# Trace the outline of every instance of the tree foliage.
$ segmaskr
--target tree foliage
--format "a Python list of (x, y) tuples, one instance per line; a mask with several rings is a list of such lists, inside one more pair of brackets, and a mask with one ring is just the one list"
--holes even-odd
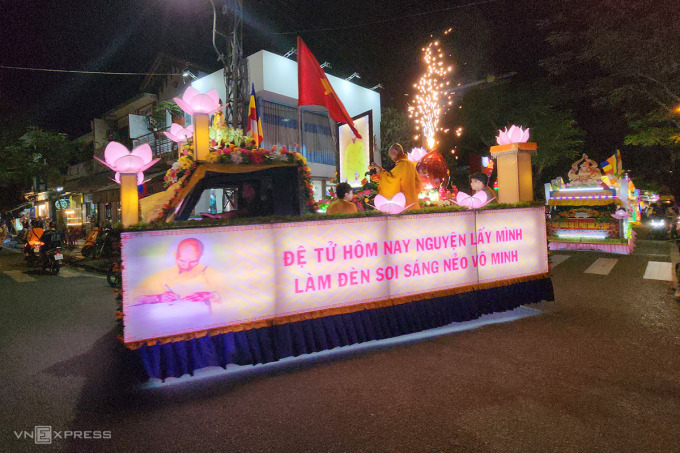
[(559, 4), (553, 17), (542, 24), (548, 32), (548, 40), (554, 51), (553, 55), (542, 63), (551, 73), (566, 84), (575, 96), (589, 95), (595, 104), (607, 104), (620, 110), (629, 122), (630, 131), (625, 143), (643, 146), (667, 145), (676, 155), (679, 150), (676, 138), (680, 132), (680, 113), (676, 110), (680, 102), (680, 31), (680, 3), (676, 0), (637, 1), (621, 0), (605, 0), (598, 2), (582, 0), (565, 0)]
[(406, 152), (415, 146), (411, 131), (412, 127), (408, 120), (407, 115), (393, 108), (388, 108), (381, 109), (381, 121), (380, 125), (381, 137), (381, 142), (380, 153), (383, 167), (387, 169), (393, 168), (394, 164), (388, 155), (388, 151), (391, 146), (396, 143), (401, 144)]
[[(583, 136), (583, 132), (578, 128), (571, 112), (556, 107), (557, 94), (544, 81), (532, 84), (499, 84), (470, 92), (463, 97), (457, 118), (464, 129), (460, 147), (464, 151), (481, 153), (496, 144), (495, 138), (499, 130), (514, 124), (530, 128), (531, 141), (538, 143), (538, 153), (532, 158), (534, 169), (534, 180), (537, 184), (547, 177), (552, 177), (562, 171), (581, 150)], [(546, 170), (552, 171), (546, 175)]]

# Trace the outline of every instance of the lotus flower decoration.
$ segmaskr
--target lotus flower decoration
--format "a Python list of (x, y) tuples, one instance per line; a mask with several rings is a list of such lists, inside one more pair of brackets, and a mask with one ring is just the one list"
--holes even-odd
[(166, 131), (164, 133), (168, 138), (174, 142), (178, 143), (183, 142), (187, 142), (189, 138), (193, 137), (194, 131), (194, 127), (195, 126), (191, 125), (186, 128), (184, 128), (180, 125), (176, 123), (173, 123), (170, 128), (170, 132)]
[(499, 133), (496, 138), (498, 145), (503, 145), (513, 143), (526, 143), (529, 139), (529, 128), (523, 131), (522, 127), (518, 127), (513, 124), (509, 129), (507, 128), (498, 131)]
[(137, 183), (141, 185), (144, 181), (143, 171), (150, 167), (160, 160), (159, 158), (153, 159), (151, 147), (147, 144), (139, 146), (130, 151), (123, 145), (117, 142), (110, 142), (107, 146), (104, 154), (105, 162), (97, 157), (94, 158), (116, 172), (115, 181), (120, 184), (120, 173), (137, 173)]
[(202, 94), (190, 85), (186, 90), (181, 98), (173, 98), (177, 105), (185, 112), (190, 115), (201, 114), (206, 114), (208, 115), (216, 112), (222, 108), (217, 90), (213, 89), (209, 90), (206, 94)]
[(405, 197), (403, 193), (399, 192), (400, 193), (395, 194), (392, 199), (388, 199), (381, 195), (376, 195), (374, 200), (375, 208), (383, 212), (390, 214), (398, 214), (407, 209), (412, 205), (405, 206), (406, 201)]
[(409, 161), (416, 163), (420, 161), (428, 152), (426, 149), (421, 147), (422, 148), (413, 148), (407, 155)]
[(491, 202), (485, 192), (481, 191), (471, 196), (463, 192), (459, 191), (454, 202), (455, 204), (472, 209), (478, 209), (486, 205)]
[(611, 217), (622, 220), (627, 218), (631, 215), (630, 214), (626, 209), (622, 208), (618, 208), (615, 213), (611, 214), (610, 213)]

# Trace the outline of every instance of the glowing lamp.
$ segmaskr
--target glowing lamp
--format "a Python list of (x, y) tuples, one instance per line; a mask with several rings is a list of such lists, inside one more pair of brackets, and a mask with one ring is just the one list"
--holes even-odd
[(523, 131), (522, 127), (518, 127), (513, 124), (509, 129), (507, 128), (497, 131), (499, 132), (496, 138), (498, 145), (504, 145), (512, 143), (524, 143), (528, 142), (529, 138), (529, 128)]
[(191, 86), (189, 86), (181, 98), (173, 98), (177, 105), (186, 113), (193, 116), (197, 114), (202, 114), (209, 115), (216, 112), (222, 108), (217, 90), (213, 89), (209, 90), (206, 94), (202, 94), (197, 90)]
[(427, 150), (425, 148), (419, 147), (421, 148), (413, 148), (407, 155), (409, 161), (416, 163), (423, 157), (427, 154)]
[(184, 128), (180, 125), (176, 123), (173, 123), (170, 128), (170, 132), (166, 131), (164, 133), (168, 138), (174, 142), (178, 143), (187, 142), (189, 138), (193, 137), (194, 133), (194, 127), (195, 126), (191, 125), (186, 128)]
[(218, 111), (223, 107), (220, 103), (219, 95), (216, 89), (209, 90), (206, 94), (202, 94), (194, 88), (189, 86), (181, 98), (173, 98), (179, 107), (187, 114), (192, 115), (194, 128), (193, 132), (195, 153), (194, 160), (198, 161), (207, 159), (209, 152), (209, 128), (210, 126), (209, 115)]
[(144, 177), (143, 172), (161, 159), (153, 159), (152, 151), (149, 145), (145, 144), (135, 148), (131, 152), (123, 145), (117, 142), (110, 142), (107, 146), (104, 153), (105, 161), (96, 157), (94, 158), (116, 172), (115, 181), (119, 183), (121, 187), (121, 220), (124, 228), (138, 223), (139, 219), (138, 212), (139, 206), (138, 185), (144, 183)]

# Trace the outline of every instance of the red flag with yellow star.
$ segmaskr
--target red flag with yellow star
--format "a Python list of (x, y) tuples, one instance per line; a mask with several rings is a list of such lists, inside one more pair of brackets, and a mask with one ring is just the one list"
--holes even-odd
[(330, 117), (337, 122), (341, 123), (348, 124), (354, 134), (357, 138), (361, 139), (361, 136), (356, 129), (353, 121), (347, 112), (344, 106), (335, 92), (318, 62), (301, 38), (297, 37), (297, 46), (299, 106), (308, 105), (318, 105), (325, 106), (328, 110)]

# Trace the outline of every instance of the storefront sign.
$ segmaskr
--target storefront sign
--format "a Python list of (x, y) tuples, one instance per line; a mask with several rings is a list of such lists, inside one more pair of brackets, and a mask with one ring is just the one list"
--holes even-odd
[(543, 207), (492, 211), (466, 211), (434, 214), (390, 216), (310, 222), (123, 233), (123, 278), (125, 325), (125, 342), (132, 342), (236, 325), (251, 326), (263, 321), (286, 322), (292, 318), (385, 301), (399, 302), (481, 283), (495, 282), (546, 273), (548, 268)]

